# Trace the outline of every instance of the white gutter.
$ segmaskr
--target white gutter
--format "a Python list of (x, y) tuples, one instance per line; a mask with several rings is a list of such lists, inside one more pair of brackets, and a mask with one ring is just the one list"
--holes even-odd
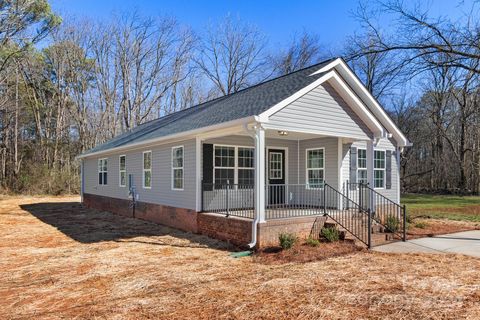
[[(259, 216), (254, 209), (255, 214), (254, 215), (254, 219), (252, 223), (252, 237), (251, 242), (247, 246), (251, 249), (255, 247), (257, 243), (257, 231), (259, 220)], [(255, 145), (258, 145), (257, 140), (258, 140), (258, 136), (256, 135), (255, 131), (248, 128), (248, 124), (244, 124), (244, 129), (255, 141)]]
[(90, 153), (77, 156), (76, 159), (80, 159), (90, 157), (97, 156), (109, 153), (113, 153), (129, 149), (137, 148), (148, 145), (157, 143), (166, 142), (170, 140), (189, 137), (197, 134), (206, 132), (210, 131), (223, 129), (237, 125), (247, 124), (253, 122), (257, 121), (258, 117), (256, 116), (250, 116), (243, 118), (234, 120), (210, 126), (195, 129), (165, 136), (151, 139), (135, 143), (131, 143), (126, 145), (112, 148)]

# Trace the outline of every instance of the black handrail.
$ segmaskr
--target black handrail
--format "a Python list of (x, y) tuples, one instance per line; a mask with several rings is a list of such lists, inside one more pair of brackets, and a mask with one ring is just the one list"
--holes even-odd
[(406, 241), (406, 231), (407, 223), (406, 206), (397, 203), (383, 195), (374, 189), (370, 187), (368, 183), (353, 183), (347, 181), (343, 188), (345, 193), (350, 197), (351, 193), (354, 199), (357, 198), (363, 210), (372, 212), (372, 219), (391, 232), (398, 235), (404, 241)]
[(324, 215), (329, 217), (339, 225), (354, 236), (356, 238), (370, 248), (372, 243), (371, 240), (371, 217), (370, 213), (363, 210), (360, 205), (325, 182), (324, 189)]

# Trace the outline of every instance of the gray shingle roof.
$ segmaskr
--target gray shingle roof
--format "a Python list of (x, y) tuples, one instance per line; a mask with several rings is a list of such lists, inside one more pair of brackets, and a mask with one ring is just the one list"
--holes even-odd
[(312, 73), (335, 59), (329, 59), (301, 70), (255, 85), (232, 94), (209, 101), (148, 122), (139, 126), (128, 132), (118, 136), (84, 153), (84, 155), (144, 141), (222, 123), (251, 116), (259, 115), (273, 106), (321, 77), (325, 73), (321, 73), (311, 76)]

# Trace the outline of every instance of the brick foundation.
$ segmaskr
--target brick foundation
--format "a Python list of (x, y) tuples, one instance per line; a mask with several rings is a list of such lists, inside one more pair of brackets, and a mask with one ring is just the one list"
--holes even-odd
[[(198, 213), (194, 210), (149, 203), (137, 202), (135, 213), (135, 217), (168, 226), (185, 231), (201, 234), (240, 246), (245, 246), (252, 241), (252, 220), (233, 216), (227, 217), (223, 215), (210, 213)], [(317, 226), (323, 224), (325, 218), (321, 217), (300, 217), (295, 218), (272, 220), (262, 223), (258, 225), (257, 244), (257, 248), (274, 245), (278, 245), (278, 237), (280, 233), (293, 233), (302, 238), (306, 238), (312, 233), (318, 232)], [(84, 205), (87, 207), (110, 212), (124, 216), (132, 217), (133, 213), (129, 200), (113, 198), (89, 194), (84, 194)]]
[(302, 217), (283, 219), (269, 220), (265, 223), (259, 224), (258, 229), (258, 247), (265, 247), (274, 245), (278, 245), (279, 241), (278, 238), (280, 233), (291, 233), (296, 234), (299, 238), (304, 239), (308, 238), (312, 233), (319, 232), (318, 226), (323, 226), (323, 222), (327, 219), (321, 216), (317, 217), (313, 216), (311, 217)]
[(197, 224), (199, 233), (210, 237), (226, 241), (239, 246), (245, 246), (252, 241), (252, 220), (243, 218), (234, 217), (232, 216), (226, 217), (222, 215), (210, 213), (198, 213), (197, 218)]
[[(141, 202), (136, 202), (135, 214), (135, 218), (143, 219), (185, 231), (190, 232), (197, 233), (197, 212), (194, 210)], [(107, 211), (124, 216), (133, 217), (133, 210), (130, 206), (130, 200), (113, 198), (89, 194), (84, 194), (84, 205), (90, 208)]]

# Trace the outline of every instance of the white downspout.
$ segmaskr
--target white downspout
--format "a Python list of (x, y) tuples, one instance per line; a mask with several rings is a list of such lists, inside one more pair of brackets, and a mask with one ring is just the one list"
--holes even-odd
[(258, 225), (261, 220), (261, 216), (260, 211), (262, 210), (256, 210), (262, 205), (262, 201), (260, 201), (260, 195), (257, 195), (257, 190), (261, 192), (258, 188), (259, 188), (259, 181), (262, 176), (259, 171), (260, 163), (262, 159), (258, 156), (261, 152), (257, 148), (262, 147), (259, 135), (256, 131), (260, 128), (256, 125), (252, 128), (254, 129), (249, 129), (247, 123), (244, 126), (245, 131), (254, 139), (255, 143), (256, 150), (255, 163), (256, 167), (255, 168), (255, 201), (256, 205), (254, 219), (252, 225), (252, 237), (251, 241), (248, 245), (249, 248), (254, 248), (257, 243), (257, 231)]

